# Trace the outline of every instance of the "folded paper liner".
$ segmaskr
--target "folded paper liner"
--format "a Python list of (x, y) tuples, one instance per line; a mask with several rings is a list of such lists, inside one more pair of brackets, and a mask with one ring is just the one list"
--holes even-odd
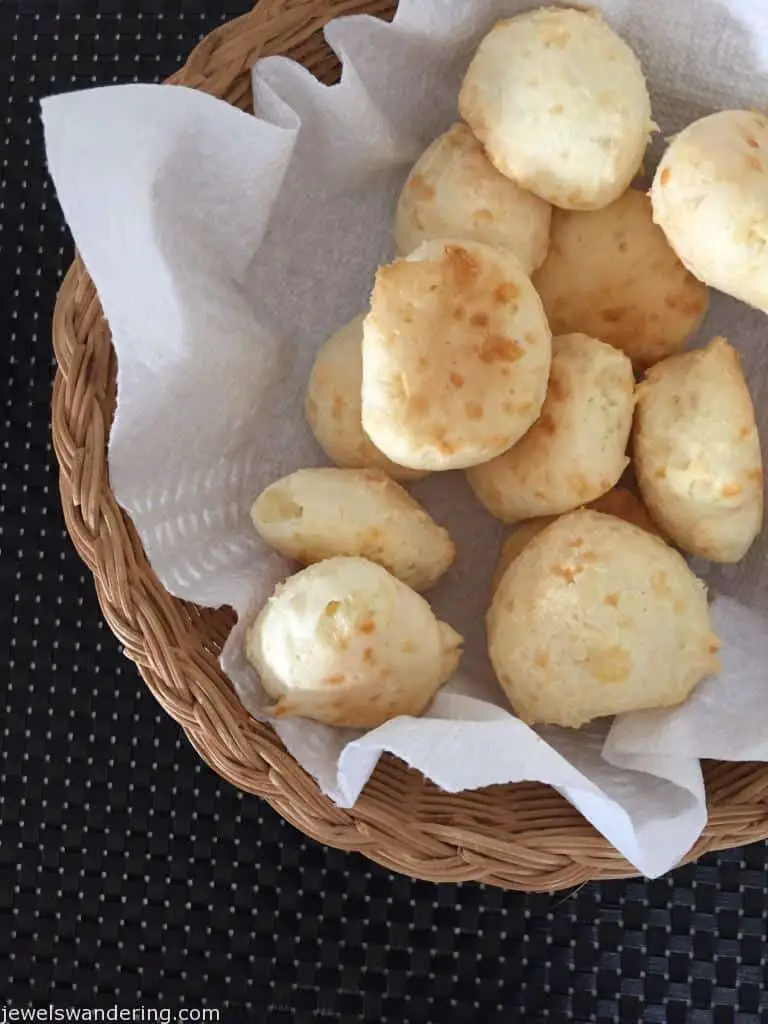
[[(459, 83), (474, 48), (496, 19), (533, 6), (508, 0), (402, 0), (393, 24), (358, 15), (330, 23), (325, 35), (344, 66), (340, 84), (326, 88), (299, 65), (275, 56), (253, 67), (255, 118), (205, 94), (178, 87), (127, 85), (83, 91), (44, 100), (43, 116), (49, 164), (63, 210), (103, 305), (118, 358), (117, 407), (109, 444), (110, 481), (118, 501), (133, 519), (154, 570), (171, 594), (205, 606), (233, 605), (239, 619), (223, 650), (222, 663), (245, 707), (258, 718), (264, 695), (243, 654), (244, 629), (279, 580), (294, 568), (263, 545), (249, 522), (249, 505), (263, 487), (285, 473), (326, 462), (303, 420), (303, 396), (314, 355), (325, 337), (365, 307), (375, 267), (392, 256), (393, 204), (410, 166), (430, 141), (455, 120)], [(429, 477), (411, 490), (457, 541), (456, 565), (429, 596), (437, 613), (467, 638), (460, 669), (421, 719), (398, 718), (364, 735), (297, 719), (273, 723), (288, 749), (339, 806), (352, 806), (384, 751), (390, 751), (450, 792), (524, 779), (551, 784), (578, 808), (639, 871), (653, 878), (677, 864), (706, 824), (706, 802), (699, 759), (768, 760), (768, 532), (738, 567), (693, 566), (712, 587), (714, 624), (723, 641), (722, 674), (702, 683), (682, 708), (630, 714), (580, 730), (530, 729), (511, 714), (487, 659), (483, 618), (503, 530), (473, 499), (460, 472)], [(648, 76), (656, 120), (666, 137), (713, 108), (768, 106), (768, 8), (751, 0), (665, 0), (663, 9), (631, 0), (604, 0), (603, 14), (638, 52)], [(768, 428), (768, 324), (762, 315), (718, 294), (697, 342), (723, 332), (740, 350), (765, 439)]]

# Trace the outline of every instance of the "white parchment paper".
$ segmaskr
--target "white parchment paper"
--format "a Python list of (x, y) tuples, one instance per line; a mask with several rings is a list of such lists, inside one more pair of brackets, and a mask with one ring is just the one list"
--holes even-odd
[[(108, 450), (111, 480), (117, 499), (133, 518), (154, 569), (171, 593), (206, 606), (232, 605), (240, 618), (224, 649), (223, 664), (245, 706), (258, 717), (263, 692), (242, 654), (243, 629), (290, 565), (264, 547), (250, 525), (248, 510), (256, 494), (276, 477), (301, 467), (324, 464), (302, 416), (302, 399), (313, 357), (325, 336), (364, 308), (376, 266), (392, 254), (390, 232), (395, 198), (409, 167), (429, 142), (455, 119), (458, 86), (474, 47), (496, 18), (534, 5), (505, 0), (403, 0), (393, 25), (360, 15), (329, 24), (326, 37), (344, 65), (340, 84), (326, 88), (285, 58), (267, 58), (253, 69), (255, 117), (185, 88), (136, 85), (98, 89), (49, 98), (42, 107), (49, 164), (67, 220), (101, 298), (118, 356), (118, 402)], [(459, 472), (427, 478), (412, 490), (459, 544), (457, 564), (429, 597), (438, 613), (467, 638), (461, 669), (421, 719), (400, 718), (364, 735), (296, 719), (275, 725), (287, 747), (338, 804), (353, 805), (383, 750), (393, 752), (450, 792), (529, 778), (556, 786), (644, 875), (655, 876), (672, 867), (692, 845), (705, 824), (706, 808), (699, 758), (768, 759), (768, 576), (764, 536), (740, 567), (695, 566), (715, 590), (714, 617), (724, 642), (723, 673), (704, 683), (681, 709), (630, 714), (577, 732), (553, 728), (534, 731), (513, 718), (495, 681), (484, 649), (483, 614), (503, 531), (473, 499)], [(742, 0), (603, 0), (604, 15), (639, 53), (650, 81), (655, 118), (667, 136), (712, 108), (768, 106), (768, 5)], [(768, 424), (768, 320), (719, 295), (698, 340), (725, 332), (741, 351), (765, 437)]]

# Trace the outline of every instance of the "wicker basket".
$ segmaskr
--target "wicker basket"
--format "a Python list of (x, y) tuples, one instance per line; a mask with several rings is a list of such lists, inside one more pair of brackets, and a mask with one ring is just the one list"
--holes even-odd
[[(115, 362), (109, 334), (93, 284), (79, 259), (75, 261), (62, 285), (54, 315), (53, 336), (58, 365), (53, 402), (53, 438), (60, 469), (61, 498), (68, 528), (76, 547), (94, 575), (98, 597), (109, 624), (159, 702), (182, 725), (196, 750), (221, 776), (242, 789), (261, 796), (298, 829), (325, 844), (362, 853), (386, 867), (415, 877), (443, 882), (477, 881), (522, 890), (549, 890), (634, 874), (629, 864), (559, 795), (541, 784), (506, 785), (448, 796), (393, 758), (384, 758), (353, 810), (340, 810), (321, 794), (313, 780), (293, 761), (270, 728), (253, 720), (242, 708), (216, 659), (233, 620), (231, 613), (201, 609), (170, 597), (153, 574), (131, 522), (116, 504), (109, 482), (105, 450), (115, 402)], [(201, 89), (247, 110), (251, 103), (249, 68), (260, 55), (284, 53), (301, 62), (325, 82), (338, 76), (338, 64), (319, 31), (331, 17), (362, 11), (391, 18), (395, 0), (261, 0), (256, 9), (205, 37), (171, 81)], [(768, 837), (768, 765), (712, 763), (705, 766), (710, 822), (689, 858), (711, 851)]]

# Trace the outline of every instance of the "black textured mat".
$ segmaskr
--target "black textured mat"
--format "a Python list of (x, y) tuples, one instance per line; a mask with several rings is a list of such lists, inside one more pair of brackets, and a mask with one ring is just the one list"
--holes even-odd
[(222, 1021), (310, 1022), (320, 1020), (446, 1024), (455, 1022), (626, 1021), (751, 1024), (768, 1020), (766, 847), (712, 856), (661, 881), (590, 885), (569, 896), (524, 896), (476, 886), (432, 886), (391, 875), (357, 857), (326, 850), (299, 835), (259, 801), (236, 792), (202, 766), (174, 723), (160, 712), (100, 618), (90, 579), (63, 532), (48, 427), (52, 364), (48, 326), (58, 280), (70, 258), (70, 244), (43, 167), (37, 100), (46, 93), (120, 81), (155, 80), (173, 71), (202, 34), (248, 7), (246, 0), (0, 0), (0, 440), (0, 682), (3, 692), (0, 795), (0, 1024), (8, 1007), (71, 1007), (220, 1008)]

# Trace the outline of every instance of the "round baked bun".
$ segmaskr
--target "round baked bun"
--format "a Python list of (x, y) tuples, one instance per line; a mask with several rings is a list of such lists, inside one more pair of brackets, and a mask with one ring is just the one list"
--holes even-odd
[(635, 381), (630, 361), (621, 351), (580, 333), (553, 338), (549, 386), (540, 417), (520, 441), (499, 457), (467, 470), (468, 481), (478, 498), (494, 516), (507, 523), (538, 516), (559, 514), (581, 506), (609, 490), (617, 483), (628, 463), (626, 449), (632, 425)]
[(657, 537), (617, 518), (581, 509), (559, 518), (533, 538), (505, 571), (486, 617), (490, 657), (500, 682), (518, 716), (528, 724), (547, 723), (576, 728), (598, 717), (649, 708), (674, 706), (682, 702), (704, 676), (717, 670), (717, 641), (711, 630), (705, 587), (692, 573), (681, 556)]
[(658, 167), (651, 190), (654, 218), (685, 265), (701, 281), (763, 311), (768, 311), (768, 124), (768, 118), (757, 112), (728, 110), (707, 116), (690, 125), (674, 138)]
[(462, 238), (508, 249), (517, 256), (527, 275), (540, 266), (547, 252), (552, 207), (540, 198), (522, 189), (498, 172), (485, 155), (483, 147), (466, 125), (458, 122), (431, 144), (414, 166), (399, 198), (395, 223), (395, 238), (399, 253), (408, 254), (422, 242), (431, 239)]
[(482, 41), (468, 69), (459, 95), (459, 110), (498, 170), (521, 186), (562, 209), (598, 210), (621, 196), (638, 170), (653, 126), (648, 91), (640, 64), (634, 53), (595, 12), (556, 8), (541, 8), (498, 23)]
[[(660, 535), (641, 500), (626, 488), (616, 487), (587, 506), (591, 510), (614, 516), (639, 527), (656, 536)], [(513, 527), (503, 544), (492, 582), (492, 594), (496, 591), (503, 576), (509, 566), (531, 540), (556, 520), (557, 516), (543, 516), (520, 522)]]
[(338, 557), (309, 566), (280, 585), (246, 634), (246, 656), (259, 672), (264, 689), (276, 703), (265, 711), (275, 717), (295, 715), (342, 727), (373, 728), (398, 715), (419, 715), (425, 710), (439, 687), (452, 675), (458, 663), (461, 638), (450, 626), (437, 620), (426, 601), (382, 567), (365, 559)]
[(363, 322), (365, 314), (361, 314), (328, 338), (317, 354), (310, 377), (305, 400), (305, 414), (316, 440), (330, 460), (340, 467), (351, 468), (374, 468), (382, 470), (395, 480), (408, 481), (422, 477), (424, 473), (396, 465), (374, 446), (363, 430), (361, 419), (362, 359)]
[(507, 251), (472, 242), (426, 241), (408, 256), (379, 269), (364, 326), (362, 408), (362, 426), (375, 445), (396, 463), (423, 470), (446, 470), (463, 468), (491, 459), (516, 442), (536, 420), (544, 400), (551, 357), (551, 334), (538, 296), (516, 257)]
[(262, 492), (251, 509), (252, 520), (261, 537), (284, 556), (308, 564), (339, 555), (364, 557), (378, 563), (415, 590), (426, 590), (442, 576), (454, 560), (455, 548), (451, 538), (405, 490), (379, 470), (357, 470), (330, 468), (302, 469), (273, 483)]
[(737, 562), (743, 557), (761, 529), (763, 517), (763, 473), (760, 443), (751, 399), (736, 351), (722, 338), (714, 338), (707, 347), (670, 358), (652, 368), (639, 388), (634, 437), (634, 459), (638, 483), (646, 505), (667, 536), (684, 550), (716, 562)]
[(643, 369), (680, 350), (699, 326), (708, 308), (708, 289), (688, 272), (653, 221), (650, 199), (634, 187), (604, 209), (589, 213), (558, 210), (553, 214), (550, 253), (533, 280), (554, 333), (583, 332), (619, 348), (629, 356), (636, 369)]

